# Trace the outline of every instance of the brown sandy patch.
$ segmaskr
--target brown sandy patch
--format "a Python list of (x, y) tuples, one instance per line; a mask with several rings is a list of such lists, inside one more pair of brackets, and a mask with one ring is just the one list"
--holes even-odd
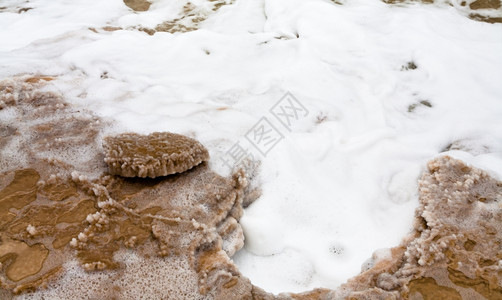
[(408, 3), (419, 2), (423, 3), (428, 4), (434, 3), (434, 0), (383, 0), (381, 1), (387, 4), (395, 4)]
[(184, 5), (180, 14), (181, 16), (172, 20), (168, 20), (159, 24), (154, 28), (139, 28), (140, 31), (144, 31), (151, 36), (157, 32), (167, 32), (171, 33), (180, 32), (190, 32), (198, 29), (201, 23), (207, 19), (211, 15), (218, 11), (222, 6), (233, 4), (234, 0), (208, 0), (209, 6), (205, 5), (196, 5), (189, 1)]
[[(199, 29), (201, 23), (208, 19), (211, 15), (215, 13), (224, 6), (233, 4), (235, 0), (206, 0), (206, 3), (201, 3), (197, 5), (189, 1), (188, 0), (179, 13), (179, 17), (160, 23), (153, 27), (133, 26), (124, 28), (116, 26), (105, 26), (101, 28), (90, 28), (88, 29), (96, 33), (105, 32), (112, 32), (120, 30), (136, 30), (144, 32), (149, 35), (153, 35), (158, 32), (180, 33), (190, 32)], [(129, 7), (135, 11), (147, 11), (150, 7), (151, 3), (144, 0), (124, 0), (124, 3)]]
[(0, 162), (0, 170), (2, 171), (31, 168), (41, 162), (51, 165), (53, 169), (47, 169), (47, 176), (54, 175), (52, 179), (69, 175), (72, 165), (79, 164), (81, 172), (98, 175), (104, 166), (102, 150), (99, 144), (100, 138), (100, 132), (106, 122), (101, 120), (84, 109), (73, 107), (63, 100), (60, 95), (54, 92), (46, 91), (42, 92), (40, 88), (47, 85), (53, 77), (40, 75), (41, 76), (24, 76), (0, 82), (0, 110), (8, 108), (12, 117), (0, 119), (0, 151), (2, 155)]
[[(162, 32), (175, 33), (180, 32), (182, 33), (194, 31), (199, 29), (200, 24), (225, 5), (230, 5), (234, 3), (234, 0), (206, 0), (206, 3), (201, 3), (197, 5), (189, 1), (182, 7), (178, 17), (158, 24), (154, 27), (133, 26), (125, 28), (114, 26), (106, 26), (99, 29), (93, 28), (88, 29), (98, 34), (100, 29), (105, 32), (111, 32), (119, 30), (136, 30), (144, 32), (149, 35), (153, 35), (158, 32)], [(124, 0), (124, 3), (132, 9), (136, 11), (144, 11), (148, 10), (150, 6), (150, 2), (143, 0)]]
[[(17, 1), (20, 3), (8, 3), (9, 6), (4, 6), (0, 7), (0, 13), (6, 12), (13, 13), (21, 14), (29, 11), (33, 9), (33, 7), (26, 6), (30, 4), (30, 2), (28, 1)], [(8, 4), (6, 3), (1, 3), (4, 4)]]
[(477, 0), (469, 4), (469, 7), (474, 10), (483, 9), (497, 9), (501, 8), (502, 5), (501, 0)]
[(11, 239), (5, 235), (0, 235), (1, 242), (0, 247), (0, 257), (3, 264), (8, 264), (5, 273), (8, 279), (15, 282), (19, 281), (31, 275), (37, 274), (42, 268), (43, 263), (47, 257), (48, 251), (43, 244), (35, 244), (31, 246), (21, 241)]
[(470, 14), (469, 17), (474, 20), (480, 21), (493, 24), (496, 23), (502, 23), (502, 17), (494, 17), (486, 16), (478, 14)]
[(425, 277), (417, 279), (411, 280), (409, 284), (409, 294), (411, 298), (417, 298), (421, 296), (424, 300), (445, 299), (458, 300), (462, 300), (462, 298), (458, 292), (454, 289), (449, 287), (438, 285), (435, 279), (428, 277)]
[[(462, 1), (459, 6), (456, 6), (460, 12), (471, 19), (484, 22), (491, 23), (502, 23), (502, 0), (476, 0), (474, 1)], [(392, 5), (406, 5), (410, 3), (417, 3), (432, 4), (436, 3), (439, 5), (443, 5), (446, 1), (438, 0), (382, 0), (382, 2)]]
[(111, 26), (106, 26), (102, 28), (104, 31), (111, 32), (121, 30), (123, 29), (121, 27)]
[(147, 11), (150, 7), (151, 3), (149, 1), (143, 0), (123, 0), (124, 4), (128, 6), (130, 8), (135, 11)]

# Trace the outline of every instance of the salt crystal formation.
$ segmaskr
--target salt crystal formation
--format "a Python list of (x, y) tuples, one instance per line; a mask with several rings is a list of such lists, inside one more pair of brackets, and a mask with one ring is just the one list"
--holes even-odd
[[(209, 299), (238, 297), (251, 294), (254, 288), (246, 278), (242, 277), (229, 258), (242, 247), (244, 238), (239, 222), (244, 198), (250, 201), (246, 194), (257, 194), (249, 191), (245, 173), (238, 172), (229, 178), (221, 177), (210, 170), (206, 164), (180, 162), (184, 169), (193, 168), (180, 174), (153, 179), (127, 178), (105, 175), (106, 166), (94, 151), (99, 151), (98, 124), (102, 124), (97, 118), (67, 104), (58, 94), (39, 90), (43, 83), (23, 77), (1, 82), (0, 99), (10, 111), (9, 118), (1, 118), (2, 128), (8, 128), (1, 136), (0, 155), (7, 160), (2, 162), (0, 179), (0, 299), (11, 299), (15, 293), (24, 293), (22, 298), (103, 298), (138, 299), (147, 292), (148, 297), (184, 299)], [(207, 160), (207, 151), (199, 144), (188, 138), (174, 135), (179, 144), (173, 149), (189, 151), (188, 160), (195, 154)], [(86, 156), (79, 151), (80, 147), (94, 149)], [(173, 137), (169, 134), (153, 134), (154, 137)], [(128, 138), (137, 137), (144, 140), (142, 136), (128, 134)], [(96, 169), (103, 175), (96, 176)]]
[(26, 76), (0, 81), (0, 111), (3, 115), (0, 119), (0, 171), (15, 169), (28, 168), (42, 161), (49, 164), (54, 168), (49, 175), (56, 175), (61, 172), (69, 175), (68, 166), (78, 165), (80, 171), (89, 174), (99, 175), (105, 165), (100, 147), (97, 147), (100, 132), (106, 123), (83, 108), (70, 106), (59, 94), (53, 91), (41, 91), (54, 77), (39, 75), (35, 76)]
[(389, 256), (380, 260), (375, 259), (374, 266), (348, 282), (336, 293), (336, 297), (346, 297), (353, 299), (502, 299), (502, 182), (496, 181), (485, 172), (468, 166), (461, 161), (445, 156), (429, 162), (428, 169), (420, 181), (420, 205), (416, 212), (414, 232), (404, 240), (401, 246), (391, 249)]
[(153, 178), (183, 172), (188, 170), (209, 159), (209, 155), (207, 149), (196, 140), (177, 134), (166, 132), (157, 132), (146, 136), (133, 133), (126, 133), (112, 137), (105, 137), (103, 145), (105, 152), (105, 161), (108, 165), (111, 173), (125, 177), (148, 177)]

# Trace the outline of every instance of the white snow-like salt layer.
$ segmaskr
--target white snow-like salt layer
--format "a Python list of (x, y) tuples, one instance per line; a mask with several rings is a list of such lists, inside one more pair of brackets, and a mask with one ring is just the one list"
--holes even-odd
[[(27, 2), (7, 1), (7, 5), (34, 8), (19, 14), (8, 11), (0, 12), (0, 77), (29, 73), (56, 75), (59, 79), (53, 82), (69, 101), (82, 103), (100, 115), (116, 121), (116, 132), (129, 130), (137, 132), (170, 131), (194, 136), (207, 146), (212, 155), (211, 166), (221, 173), (228, 172), (221, 160), (229, 157), (227, 151), (238, 141), (248, 152), (254, 149), (244, 137), (260, 118), (267, 117), (284, 137), (266, 156), (253, 152), (261, 162), (262, 196), (246, 210), (242, 222), (246, 237), (245, 248), (234, 256), (234, 261), (252, 282), (270, 292), (301, 291), (316, 287), (335, 288), (360, 271), (362, 265), (375, 250), (397, 245), (410, 230), (417, 201), (417, 180), (427, 161), (444, 151), (482, 167), (502, 179), (502, 25), (477, 22), (467, 18), (454, 7), (443, 5), (390, 6), (378, 1), (343, 1), (344, 6), (323, 0), (238, 0), (209, 15), (197, 31), (185, 33), (157, 33), (152, 36), (132, 29), (109, 32), (88, 30), (105, 26), (148, 27), (177, 18), (186, 1), (156, 0), (148, 12), (137, 13), (130, 10), (119, 0), (99, 1), (31, 0)], [(289, 132), (268, 111), (288, 90), (309, 110), (308, 116), (299, 118)], [(418, 68), (404, 70), (412, 61)]]

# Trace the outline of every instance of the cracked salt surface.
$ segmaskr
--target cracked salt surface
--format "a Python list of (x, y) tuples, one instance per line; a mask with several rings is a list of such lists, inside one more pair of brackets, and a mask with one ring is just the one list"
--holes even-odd
[[(246, 237), (245, 248), (233, 257), (240, 271), (256, 285), (270, 292), (298, 292), (317, 287), (335, 288), (359, 272), (363, 263), (375, 250), (397, 245), (411, 228), (417, 201), (417, 180), (426, 162), (444, 150), (502, 176), (499, 166), (502, 159), (502, 25), (477, 22), (467, 18), (456, 9), (445, 5), (390, 6), (378, 1), (344, 1), (343, 6), (320, 0), (238, 0), (210, 14), (197, 31), (180, 34), (159, 32), (151, 37), (133, 27), (149, 27), (179, 17), (171, 1), (154, 1), (147, 13), (135, 13), (118, 1), (23, 1), (22, 6), (33, 8), (22, 13), (0, 12), (0, 77), (23, 73), (35, 73), (56, 76), (54, 84), (68, 100), (85, 105), (98, 114), (117, 122), (116, 132), (131, 131), (142, 133), (165, 131), (187, 134), (200, 140), (211, 151), (211, 167), (224, 174), (227, 170), (219, 161), (230, 147), (247, 133), (288, 90), (310, 111), (308, 117), (297, 123), (291, 133), (276, 124), (286, 137), (262, 159), (260, 180), (263, 196), (249, 207), (241, 221)], [(111, 32), (99, 30), (107, 25), (128, 28)], [(192, 2), (204, 8), (205, 0)], [(179, 1), (177, 10), (187, 2)]]

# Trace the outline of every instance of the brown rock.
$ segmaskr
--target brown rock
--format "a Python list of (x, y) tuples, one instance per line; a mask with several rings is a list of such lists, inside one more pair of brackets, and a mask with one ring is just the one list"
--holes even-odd
[(151, 4), (151, 3), (145, 0), (123, 0), (124, 4), (135, 11), (147, 11), (149, 8)]
[(196, 140), (177, 134), (166, 132), (157, 132), (146, 136), (133, 133), (127, 133), (112, 137), (105, 137), (103, 146), (105, 151), (105, 161), (109, 167), (110, 173), (126, 177), (148, 177), (153, 178), (183, 172), (188, 170), (209, 159), (209, 155), (207, 149)]

